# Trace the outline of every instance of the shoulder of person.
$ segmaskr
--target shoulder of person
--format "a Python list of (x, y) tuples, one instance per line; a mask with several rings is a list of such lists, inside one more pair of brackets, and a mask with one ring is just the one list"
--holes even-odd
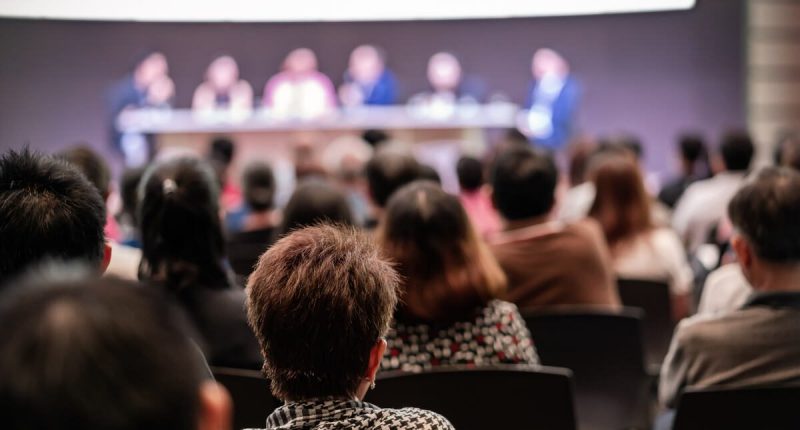
[[(398, 419), (402, 419), (403, 428), (407, 429), (422, 430), (454, 430), (453, 425), (443, 416), (437, 413), (423, 409), (413, 408), (404, 408), (391, 410)], [(389, 411), (385, 409), (383, 411)]]

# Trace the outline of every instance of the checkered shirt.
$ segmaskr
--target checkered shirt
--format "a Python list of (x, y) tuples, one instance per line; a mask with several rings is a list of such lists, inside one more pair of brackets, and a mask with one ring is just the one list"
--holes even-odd
[(353, 400), (324, 399), (320, 400), (297, 402), (290, 402), (277, 409), (267, 418), (266, 430), (328, 430), (341, 429), (358, 430), (362, 429), (389, 430), (453, 430), (453, 426), (444, 417), (429, 411), (414, 408), (392, 409), (383, 409), (369, 403)]

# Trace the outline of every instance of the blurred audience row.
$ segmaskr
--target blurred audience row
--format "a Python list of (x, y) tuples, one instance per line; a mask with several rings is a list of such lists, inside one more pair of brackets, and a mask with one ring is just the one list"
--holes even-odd
[[(754, 146), (747, 133), (729, 133), (711, 157), (697, 137), (682, 138), (683, 175), (653, 198), (638, 160), (642, 149), (631, 140), (583, 141), (572, 147), (569, 175), (562, 175), (551, 155), (514, 141), (503, 142), (483, 159), (464, 157), (456, 165), (461, 191), (457, 196), (443, 191), (434, 172), (401, 148), (383, 143), (369, 157), (350, 157), (347, 170), (298, 169), (298, 185), (284, 207), (275, 206), (275, 179), (268, 163), (253, 163), (244, 170), (240, 205), (226, 172), (234, 148), (215, 143), (206, 159), (181, 157), (158, 161), (144, 170), (125, 172), (120, 188), (124, 208), (114, 217), (106, 211), (111, 176), (101, 157), (82, 146), (53, 156), (11, 150), (0, 157), (0, 303), (0, 373), (0, 399), (14, 411), (11, 428), (51, 428), (55, 423), (73, 422), (83, 428), (198, 428), (223, 428), (231, 403), (220, 387), (208, 382), (201, 351), (211, 365), (265, 370), (275, 396), (287, 402), (268, 419), (267, 428), (305, 428), (308, 424), (362, 428), (378, 425), (420, 429), (452, 428), (445, 418), (427, 411), (381, 409), (363, 401), (379, 368), (416, 372), (446, 365), (537, 364), (536, 333), (530, 333), (518, 311), (582, 304), (613, 310), (621, 308), (616, 278), (653, 279), (669, 283), (678, 326), (660, 375), (659, 396), (663, 408), (673, 408), (681, 391), (688, 387), (782, 384), (800, 381), (800, 232), (795, 219), (800, 210), (799, 138), (790, 136), (779, 145), (778, 166), (750, 173)], [(103, 272), (142, 282), (134, 287), (121, 280), (94, 279)], [(111, 397), (117, 407), (101, 408)]]

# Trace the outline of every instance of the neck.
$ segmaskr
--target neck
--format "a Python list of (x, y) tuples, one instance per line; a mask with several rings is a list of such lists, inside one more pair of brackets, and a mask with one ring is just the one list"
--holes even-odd
[(252, 230), (270, 227), (276, 224), (274, 217), (274, 212), (271, 210), (267, 210), (262, 212), (251, 212), (247, 217), (245, 224), (247, 230)]
[(505, 220), (505, 230), (511, 230), (523, 228), (535, 225), (543, 224), (553, 220), (552, 212), (546, 214), (529, 218), (517, 220)]
[(773, 264), (769, 263), (768, 270), (763, 270), (754, 285), (758, 291), (767, 292), (778, 292), (782, 291), (791, 292), (800, 292), (800, 263), (786, 264)]

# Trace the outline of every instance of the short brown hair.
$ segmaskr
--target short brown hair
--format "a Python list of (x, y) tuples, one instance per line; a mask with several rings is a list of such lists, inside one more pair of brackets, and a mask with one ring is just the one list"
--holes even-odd
[(446, 193), (435, 183), (428, 181), (418, 181), (401, 188), (389, 201), (385, 217), (377, 233), (377, 239), (387, 257), (398, 264), (398, 270), (402, 276), (401, 291), (402, 304), (397, 311), (397, 319), (419, 319), (429, 321), (453, 321), (469, 317), (475, 308), (503, 294), (507, 285), (507, 279), (498, 263), (475, 231), (457, 197)]
[(365, 235), (351, 228), (321, 224), (293, 231), (277, 242), (262, 256), (248, 282), (248, 319), (260, 343), (265, 360), (264, 373), (271, 381), (272, 393), (283, 400), (296, 400), (332, 396), (353, 396), (365, 376), (371, 348), (387, 332), (396, 303), (397, 275), (389, 263), (380, 258), (377, 249)]

